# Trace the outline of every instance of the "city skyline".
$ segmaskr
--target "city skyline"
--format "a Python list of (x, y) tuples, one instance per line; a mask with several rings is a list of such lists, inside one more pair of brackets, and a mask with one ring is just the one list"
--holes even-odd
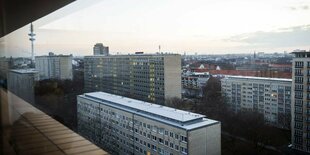
[[(85, 4), (81, 2), (76, 2), (34, 22), (34, 31), (37, 35), (35, 45), (35, 56), (42, 55), (48, 52), (54, 52), (57, 54), (73, 54), (79, 56), (88, 55), (92, 55), (92, 48), (95, 43), (100, 42), (110, 47), (111, 54), (124, 54), (133, 53), (137, 51), (143, 51), (147, 53), (156, 53), (160, 44), (162, 52), (170, 52), (182, 54), (185, 52), (188, 54), (218, 54), (237, 53), (270, 52), (281, 52), (285, 51), (290, 52), (296, 49), (310, 49), (310, 43), (306, 42), (310, 39), (310, 21), (306, 20), (310, 18), (310, 2), (302, 0), (295, 1), (287, 0), (285, 2), (276, 0), (272, 1), (263, 1), (249, 2), (242, 0), (238, 0), (233, 2), (225, 0), (221, 1), (197, 1), (193, 2), (185, 1), (144, 1), (139, 3), (135, 1), (123, 1), (120, 3), (117, 1), (96, 1), (86, 7), (81, 7)], [(28, 39), (29, 25), (27, 25), (5, 37), (1, 38), (0, 45), (5, 47), (7, 56), (23, 53), (26, 56), (30, 55), (30, 43)], [(19, 44), (14, 44), (14, 42), (19, 42)], [(68, 12), (60, 16), (64, 12)]]

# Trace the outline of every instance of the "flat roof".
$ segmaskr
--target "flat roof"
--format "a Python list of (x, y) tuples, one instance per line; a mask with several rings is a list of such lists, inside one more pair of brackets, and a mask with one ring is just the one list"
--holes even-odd
[(94, 92), (90, 93), (86, 93), (82, 95), (79, 95), (79, 97), (85, 98), (93, 100), (98, 101), (103, 104), (107, 105), (109, 104), (116, 107), (121, 109), (127, 111), (153, 119), (189, 130), (195, 128), (203, 126), (210, 125), (214, 123), (219, 123), (218, 121), (207, 119), (205, 115), (203, 115), (182, 110), (180, 110), (164, 106), (138, 100), (116, 95), (111, 94), (103, 92)]
[(38, 73), (38, 71), (32, 68), (28, 69), (13, 69), (9, 71), (13, 72), (23, 74)]
[(234, 78), (245, 79), (260, 80), (265, 80), (276, 81), (291, 82), (292, 82), (292, 79), (278, 78), (274, 78), (260, 77), (245, 76), (225, 76), (225, 78)]
[(144, 57), (151, 56), (159, 57), (166, 56), (181, 56), (180, 54), (166, 53), (162, 53), (164, 54), (158, 53), (160, 54), (129, 54), (113, 55), (103, 56), (105, 55), (95, 55), (83, 56), (86, 57), (100, 57), (104, 58), (107, 57), (106, 58), (121, 57), (129, 57), (127, 56), (136, 57), (134, 56), (138, 57), (141, 57), (146, 56)]
[(47, 57), (73, 57), (73, 55), (44, 55), (40, 56), (35, 56), (36, 58)]

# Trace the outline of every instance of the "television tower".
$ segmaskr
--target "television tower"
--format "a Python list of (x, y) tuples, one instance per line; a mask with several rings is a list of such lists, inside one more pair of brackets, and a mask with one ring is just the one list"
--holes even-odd
[(31, 59), (34, 63), (34, 43), (35, 39), (34, 36), (35, 38), (35, 33), (33, 31), (33, 25), (31, 22), (30, 29), (30, 33), (27, 35), (29, 35), (29, 39), (31, 42)]

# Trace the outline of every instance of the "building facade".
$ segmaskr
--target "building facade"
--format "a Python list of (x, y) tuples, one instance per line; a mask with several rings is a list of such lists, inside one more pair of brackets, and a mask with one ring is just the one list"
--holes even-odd
[(54, 54), (50, 52), (48, 56), (36, 56), (35, 59), (35, 69), (39, 71), (40, 79), (40, 80), (47, 79), (59, 79), (63, 80), (68, 79), (72, 80), (73, 79), (72, 64), (72, 59), (73, 59), (72, 55), (54, 55)]
[(103, 46), (103, 44), (101, 43), (96, 43), (93, 48), (93, 55), (101, 55), (108, 56), (109, 54), (109, 47), (107, 46)]
[(7, 79), (7, 75), (10, 69), (12, 68), (13, 64), (13, 60), (12, 58), (0, 57), (0, 78), (1, 80), (6, 79)]
[(203, 95), (203, 87), (206, 86), (207, 82), (210, 77), (209, 73), (207, 72), (202, 73), (192, 72), (185, 72), (187, 73), (182, 73), (182, 95), (185, 97), (202, 97)]
[(264, 78), (257, 77), (235, 76), (227, 76), (221, 80), (222, 93), (233, 110), (237, 112), (244, 110), (256, 111), (264, 115), (266, 122), (281, 127), (285, 128), (289, 128), (290, 117), (291, 113), (291, 91), (292, 79)]
[(27, 102), (33, 104), (35, 103), (35, 97), (34, 99), (35, 93), (35, 87), (36, 81), (39, 81), (39, 76), (38, 71), (37, 71), (33, 69), (16, 69), (10, 71), (8, 75), (8, 90), (12, 93), (21, 98)]
[(85, 91), (88, 92), (101, 91), (138, 99), (150, 102), (161, 104), (165, 104), (165, 99), (175, 97), (181, 98), (181, 56), (176, 54), (158, 54), (154, 55), (138, 54), (126, 55), (102, 56), (84, 56), (84, 69)]
[(292, 80), (293, 78), (292, 85), (292, 121), (291, 125), (292, 147), (297, 150), (304, 151), (310, 153), (310, 51), (297, 51), (293, 52), (294, 56), (293, 60), (293, 72)]
[(77, 96), (77, 108), (78, 132), (103, 148), (108, 148), (113, 152), (117, 154), (136, 154), (153, 155), (157, 154), (170, 155), (186, 154), (195, 155), (199, 154), (210, 155), (217, 155), (221, 154), (221, 124), (217, 121), (208, 119), (203, 115), (188, 112), (167, 107), (133, 99), (101, 92), (93, 92)]

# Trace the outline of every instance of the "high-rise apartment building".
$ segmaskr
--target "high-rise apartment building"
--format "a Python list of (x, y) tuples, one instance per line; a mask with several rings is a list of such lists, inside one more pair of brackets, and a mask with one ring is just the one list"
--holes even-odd
[(143, 155), (150, 154), (177, 155), (181, 154), (186, 155), (217, 155), (221, 154), (221, 124), (217, 121), (208, 119), (203, 115), (175, 109), (142, 101), (101, 92), (93, 92), (77, 96), (77, 108), (78, 132), (98, 145), (104, 148), (108, 148), (117, 154), (128, 154)]
[(298, 50), (300, 51), (294, 51), (293, 53), (295, 57), (293, 59), (292, 85), (292, 118), (291, 125), (292, 147), (297, 150), (304, 151), (310, 153), (310, 51), (304, 51)]
[(60, 79), (62, 80), (67, 79), (71, 79), (73, 78), (72, 67), (72, 59), (73, 59), (72, 55), (54, 55), (51, 51), (48, 56), (36, 56), (35, 59), (35, 69), (39, 71), (40, 79), (40, 80), (47, 79)]
[(93, 48), (93, 54), (96, 55), (101, 55), (108, 56), (109, 54), (109, 47), (107, 46), (103, 46), (103, 44), (101, 43), (96, 43)]
[(266, 122), (280, 127), (289, 128), (290, 117), (291, 111), (291, 91), (292, 79), (267, 78), (259, 77), (235, 76), (227, 76), (221, 80), (221, 86), (223, 95), (228, 103), (234, 111), (238, 112), (243, 110), (256, 111), (264, 115)]
[(136, 54), (132, 55), (124, 55), (102, 56), (84, 56), (84, 72), (85, 88), (86, 92), (102, 91), (110, 93), (129, 97), (160, 104), (164, 104), (165, 99), (175, 97), (181, 98), (181, 56), (177, 54), (156, 54), (152, 55), (144, 54)]
[(16, 69), (10, 71), (8, 75), (8, 90), (13, 93), (17, 96), (21, 98), (27, 102), (33, 104), (35, 103), (35, 97), (34, 99), (35, 93), (35, 85), (36, 81), (39, 81), (39, 76), (38, 71), (37, 71), (33, 69)]

